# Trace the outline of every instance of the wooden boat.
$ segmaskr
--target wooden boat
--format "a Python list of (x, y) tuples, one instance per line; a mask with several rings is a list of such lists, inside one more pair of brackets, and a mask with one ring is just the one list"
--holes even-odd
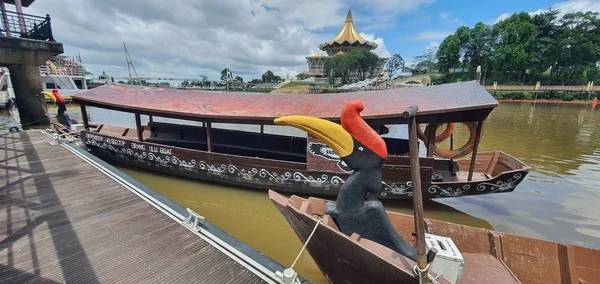
[[(483, 122), (497, 105), (497, 101), (482, 87), (474, 81), (446, 85), (377, 91), (330, 94), (307, 94), (297, 95), (217, 92), (181, 90), (110, 84), (92, 89), (72, 96), (73, 102), (80, 105), (85, 130), (81, 132), (81, 139), (92, 153), (103, 159), (172, 175), (237, 186), (261, 189), (270, 188), (280, 191), (310, 195), (336, 196), (344, 181), (352, 172), (328, 146), (311, 137), (296, 137), (263, 133), (264, 125), (273, 125), (274, 118), (290, 115), (310, 115), (338, 123), (342, 106), (349, 100), (358, 99), (365, 103), (365, 109), (362, 115), (366, 122), (379, 132), (386, 125), (406, 124), (401, 112), (409, 105), (420, 102), (419, 123), (429, 124), (434, 131), (440, 124), (458, 122), (474, 122), (478, 131), (472, 130), (470, 143), (453, 152), (458, 156), (473, 152), (472, 159), (433, 158), (436, 147), (428, 147), (428, 155), (420, 159), (424, 199), (510, 192), (528, 175), (529, 167), (517, 159), (501, 151), (482, 153), (476, 153)], [(380, 198), (410, 199), (412, 195), (407, 139), (385, 137), (388, 155), (383, 168), (382, 190), (373, 196)], [(136, 116), (136, 128), (125, 128), (108, 125), (98, 121), (95, 128), (88, 122), (86, 106), (132, 113)], [(261, 132), (252, 132), (214, 128), (213, 123), (230, 123), (256, 126)], [(184, 119), (188, 124), (159, 122), (157, 118)], [(435, 135), (427, 135), (427, 145), (435, 145)], [(148, 116), (149, 124), (142, 125), (141, 115)]]
[[(489, 230), (429, 219), (425, 219), (425, 228), (428, 233), (451, 238), (462, 254), (464, 261), (459, 283), (600, 283), (600, 250), (517, 236)], [(300, 240), (305, 243), (319, 219), (322, 219), (306, 248), (320, 269), (331, 283), (418, 283), (414, 270), (415, 262), (377, 243), (354, 234), (350, 237), (340, 231), (330, 216), (324, 214), (326, 200), (315, 198), (304, 199), (296, 196), (287, 198), (273, 191), (269, 191), (269, 197), (285, 218)], [(387, 212), (389, 219), (402, 238), (409, 242), (414, 242), (415, 222), (413, 216), (392, 212)], [(441, 277), (436, 280), (440, 283), (448, 283)]]

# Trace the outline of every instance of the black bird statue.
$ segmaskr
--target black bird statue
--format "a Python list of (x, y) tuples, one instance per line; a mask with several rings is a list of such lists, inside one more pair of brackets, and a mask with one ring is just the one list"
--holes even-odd
[(367, 193), (377, 193), (381, 190), (382, 178), (381, 169), (384, 161), (387, 157), (387, 148), (385, 142), (360, 116), (360, 112), (365, 108), (361, 101), (354, 100), (347, 103), (341, 114), (341, 125), (319, 118), (304, 116), (288, 116), (275, 119), (275, 124), (292, 126), (303, 130), (310, 134), (329, 146), (345, 163), (353, 172), (341, 188), (335, 202), (329, 202), (325, 208), (325, 214), (330, 215), (344, 234), (349, 235), (354, 233), (385, 246), (415, 261), (417, 260), (417, 253), (415, 248), (404, 241), (394, 229), (381, 202), (374, 198), (367, 198)]

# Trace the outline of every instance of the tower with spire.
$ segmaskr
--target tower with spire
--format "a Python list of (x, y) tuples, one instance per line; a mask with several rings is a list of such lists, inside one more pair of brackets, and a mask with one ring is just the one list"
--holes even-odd
[[(355, 28), (352, 16), (351, 10), (349, 10), (345, 21), (340, 32), (331, 40), (323, 43), (319, 45), (319, 49), (327, 54), (326, 56), (319, 52), (311, 56), (306, 57), (309, 68), (308, 75), (318, 78), (322, 78), (327, 77), (328, 74), (324, 74), (324, 63), (329, 57), (348, 52), (355, 49), (365, 49), (370, 51), (376, 49), (378, 45), (374, 42), (365, 40)], [(380, 58), (381, 63), (375, 72), (378, 73), (382, 71), (385, 62), (388, 58)]]
[(349, 51), (353, 49), (361, 49), (374, 50), (378, 46), (375, 42), (371, 42), (366, 40), (359, 34), (354, 25), (351, 10), (349, 10), (344, 24), (341, 30), (336, 37), (331, 40), (326, 42), (319, 45), (319, 49), (326, 52), (329, 56), (333, 56), (340, 53), (340, 52), (344, 53)]

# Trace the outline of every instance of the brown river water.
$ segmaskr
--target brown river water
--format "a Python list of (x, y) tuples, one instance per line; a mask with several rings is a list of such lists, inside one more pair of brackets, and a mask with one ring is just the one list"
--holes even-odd
[[(592, 111), (590, 105), (531, 103), (506, 103), (502, 102), (485, 122), (480, 151), (501, 150), (521, 160), (532, 167), (532, 171), (514, 192), (481, 196), (440, 199), (426, 202), (424, 206), (426, 217), (525, 236), (596, 248), (600, 247), (600, 110)], [(302, 245), (285, 220), (272, 204), (265, 191), (248, 190), (193, 181), (130, 168), (118, 167), (129, 175), (176, 202), (201, 214), (210, 222), (285, 266), (290, 266)], [(133, 115), (91, 108), (89, 112), (93, 121), (124, 126), (134, 126)], [(318, 284), (326, 281), (306, 251), (295, 268), (301, 275)], [(412, 214), (412, 205), (410, 201), (383, 201), (388, 210)], [(0, 133), (16, 123), (8, 112), (0, 112)], [(406, 137), (406, 125), (390, 126), (389, 136)], [(293, 129), (269, 127), (265, 131), (297, 135), (304, 134)], [(454, 145), (463, 144), (469, 134), (459, 126)], [(68, 112), (72, 118), (80, 118), (79, 107), (69, 107)], [(257, 131), (258, 126), (245, 126), (247, 130)]]

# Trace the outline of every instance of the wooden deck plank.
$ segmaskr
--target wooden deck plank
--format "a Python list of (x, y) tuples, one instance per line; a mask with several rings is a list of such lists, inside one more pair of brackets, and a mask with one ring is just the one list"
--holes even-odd
[(256, 283), (262, 280), (221, 252), (113, 180), (62, 147), (50, 145), (43, 134), (33, 131), (5, 134), (0, 139), (0, 231), (0, 277), (2, 283), (168, 283), (174, 282), (227, 283)]

